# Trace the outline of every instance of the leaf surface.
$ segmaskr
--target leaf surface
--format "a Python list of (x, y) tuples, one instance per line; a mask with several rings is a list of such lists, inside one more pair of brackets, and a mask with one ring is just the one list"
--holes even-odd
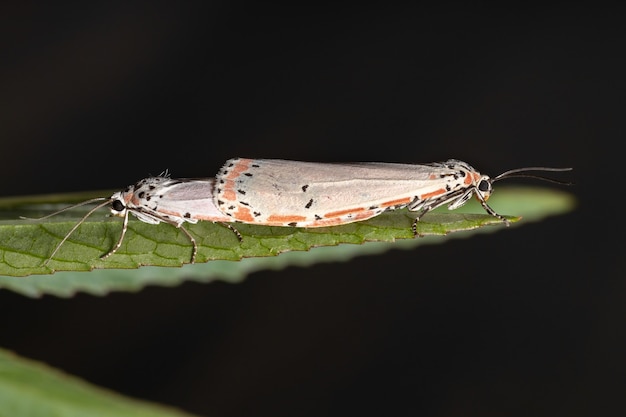
[[(445, 241), (444, 236), (459, 232), (464, 236), (478, 230), (493, 231), (505, 229), (503, 222), (485, 213), (479, 205), (473, 203), (454, 211), (440, 209), (424, 216), (417, 229), (423, 238), (414, 238), (410, 228), (415, 214), (404, 210), (388, 212), (367, 221), (332, 227), (310, 229), (233, 224), (244, 238), (241, 243), (233, 232), (223, 225), (206, 222), (185, 226), (196, 238), (198, 245), (197, 263), (189, 266), (193, 246), (182, 231), (168, 224), (151, 225), (136, 220), (129, 222), (128, 232), (119, 250), (108, 259), (100, 259), (118, 240), (122, 228), (121, 219), (108, 217), (96, 212), (75, 231), (51, 260), (45, 263), (54, 249), (86, 211), (74, 211), (43, 221), (19, 220), (20, 215), (32, 216), (34, 210), (41, 215), (60, 207), (40, 204), (26, 206), (16, 206), (4, 211), (0, 231), (0, 286), (33, 296), (49, 293), (67, 297), (78, 291), (86, 291), (95, 294), (105, 294), (113, 290), (134, 291), (150, 284), (175, 285), (183, 280), (209, 276), (226, 279), (245, 276), (248, 271), (266, 267), (265, 258), (282, 254), (279, 258), (285, 257), (287, 252), (310, 251), (300, 256), (313, 262), (326, 261), (335, 257), (343, 259), (371, 252), (370, 242), (378, 243), (387, 250), (393, 247), (412, 247)], [(500, 188), (490, 203), (497, 212), (517, 214), (506, 218), (515, 224), (523, 214), (525, 221), (535, 221), (550, 215), (565, 213), (574, 207), (575, 202), (570, 194), (550, 189), (509, 187)], [(317, 254), (320, 247), (328, 247), (323, 256)], [(180, 267), (184, 268), (148, 268), (144, 266)], [(260, 263), (256, 264), (249, 258), (257, 258)]]

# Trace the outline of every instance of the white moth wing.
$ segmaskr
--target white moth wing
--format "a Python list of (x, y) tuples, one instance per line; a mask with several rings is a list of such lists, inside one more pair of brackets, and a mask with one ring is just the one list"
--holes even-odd
[(163, 190), (158, 196), (157, 207), (158, 212), (178, 217), (182, 220), (194, 223), (199, 220), (217, 221), (219, 222), (232, 220), (215, 207), (214, 200), (215, 179), (188, 179), (172, 180), (171, 184), (165, 186)]
[(317, 163), (279, 160), (247, 159), (232, 159), (227, 162), (217, 176), (216, 205), (226, 214), (236, 220), (253, 223), (313, 227), (347, 223), (373, 217), (385, 210), (402, 207), (422, 197), (446, 192), (452, 182), (463, 182), (453, 178), (460, 172), (444, 164), (422, 165), (383, 163), (351, 163), (347, 164)]

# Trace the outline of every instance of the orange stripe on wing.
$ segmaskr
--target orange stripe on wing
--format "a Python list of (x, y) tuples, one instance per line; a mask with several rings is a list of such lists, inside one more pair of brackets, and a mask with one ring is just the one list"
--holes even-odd
[(277, 224), (281, 224), (286, 225), (290, 223), (295, 223), (304, 221), (306, 218), (305, 216), (295, 215), (270, 215), (267, 219), (267, 223)]
[(231, 202), (236, 201), (236, 194), (234, 190), (232, 188), (232, 184), (225, 184), (222, 193), (223, 200), (224, 199)]
[(383, 202), (380, 206), (380, 207), (385, 208), (394, 206), (405, 205), (410, 203), (412, 199), (409, 197), (405, 198)]
[(349, 220), (352, 221), (360, 221), (368, 219), (373, 217), (377, 215), (376, 211), (371, 210), (367, 210), (359, 213), (354, 216)]
[(420, 200), (424, 200), (439, 196), (445, 193), (446, 193), (446, 189), (442, 188), (431, 192), (420, 195)]
[(324, 219), (316, 220), (306, 226), (307, 227), (319, 227), (334, 226), (338, 225), (345, 224), (345, 221), (341, 218), (331, 218), (329, 219)]
[(350, 223), (370, 219), (378, 214), (373, 210), (364, 210), (357, 213), (350, 218), (342, 217), (335, 217), (319, 219), (312, 222), (305, 227), (319, 227), (334, 226), (346, 224)]
[(228, 174), (225, 178), (230, 180), (238, 178), (243, 172), (247, 171), (250, 165), (251, 160), (249, 159), (240, 159), (232, 167), (228, 170)]
[(228, 169), (228, 173), (223, 178), (224, 182), (222, 186), (222, 190), (221, 194), (222, 198), (230, 202), (233, 202), (237, 201), (237, 195), (235, 191), (236, 182), (235, 180), (240, 177), (243, 173), (247, 171), (252, 161), (251, 159), (240, 159), (235, 163)]
[(232, 217), (237, 220), (244, 222), (250, 222), (248, 223), (254, 222), (254, 218), (251, 213), (250, 211), (251, 210), (246, 207), (238, 206), (236, 211), (232, 213)]
[(325, 219), (326, 218), (332, 218), (341, 216), (358, 212), (366, 210), (365, 208), (351, 208), (353, 209), (348, 209), (331, 212), (324, 214)]

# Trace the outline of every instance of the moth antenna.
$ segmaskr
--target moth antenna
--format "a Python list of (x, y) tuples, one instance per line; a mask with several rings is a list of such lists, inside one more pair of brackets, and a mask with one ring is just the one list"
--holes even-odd
[[(64, 237), (58, 245), (57, 245), (52, 253), (44, 263), (44, 267), (49, 263), (59, 250), (77, 228), (92, 214), (97, 210), (105, 206), (111, 202), (111, 199), (106, 199), (106, 201), (98, 205), (93, 208), (75, 224), (72, 228)], [(99, 199), (94, 199), (69, 207), (47, 216), (43, 217), (39, 220), (47, 218), (51, 216), (72, 208), (86, 204), (90, 202), (105, 200), (104, 198), (97, 198)]]
[(528, 174), (528, 172), (536, 171), (545, 172), (561, 172), (570, 171), (574, 168), (534, 167), (527, 167), (523, 168), (519, 168), (506, 171), (493, 178), (491, 182), (495, 182), (507, 178), (531, 178), (553, 183), (561, 185), (572, 185), (572, 182), (563, 181), (542, 176), (532, 174)]
[[(107, 204), (110, 200), (101, 196), (100, 198), (95, 198), (88, 200), (69, 206), (57, 211), (42, 217), (36, 218), (30, 218), (22, 216), (18, 217), (21, 219), (28, 220), (44, 220), (69, 210), (89, 204), (100, 201), (107, 200)], [(106, 203), (97, 206), (98, 208), (103, 207)]]

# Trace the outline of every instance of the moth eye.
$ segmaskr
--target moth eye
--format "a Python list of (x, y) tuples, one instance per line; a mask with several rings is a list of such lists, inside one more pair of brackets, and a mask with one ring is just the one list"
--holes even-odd
[(116, 201), (113, 201), (111, 206), (113, 210), (120, 212), (124, 211), (125, 209), (125, 207), (123, 203), (119, 200), (114, 200)]
[(486, 192), (491, 190), (491, 184), (486, 180), (481, 180), (478, 186), (478, 189), (482, 192)]

